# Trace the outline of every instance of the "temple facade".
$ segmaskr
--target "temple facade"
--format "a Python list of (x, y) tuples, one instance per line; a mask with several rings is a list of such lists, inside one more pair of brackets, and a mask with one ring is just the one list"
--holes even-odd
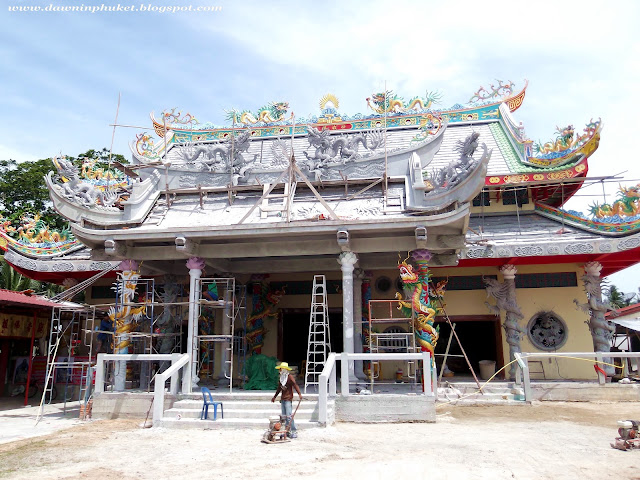
[[(575, 352), (608, 351), (613, 326), (604, 318), (608, 308), (601, 291), (601, 279), (640, 261), (640, 242), (637, 187), (623, 189), (616, 203), (596, 205), (588, 215), (562, 209), (587, 179), (589, 157), (597, 150), (603, 122), (591, 119), (582, 130), (570, 126), (558, 130), (551, 141), (540, 145), (529, 139), (516, 116), (527, 91), (501, 81), (498, 87), (481, 88), (466, 103), (437, 109), (438, 93), (407, 100), (391, 92), (375, 93), (365, 100), (369, 113), (350, 116), (339, 111), (339, 100), (330, 93), (321, 99), (319, 116), (295, 118), (286, 102), (272, 103), (255, 112), (229, 112), (229, 126), (220, 128), (174, 110), (151, 116), (151, 128), (131, 141), (132, 161), (111, 172), (88, 164), (81, 169), (64, 158), (54, 158), (55, 169), (45, 179), (56, 210), (71, 222), (70, 234), (42, 240), (36, 218), (30, 230), (5, 224), (0, 236), (6, 260), (25, 276), (72, 286), (101, 273), (105, 275), (86, 288), (86, 302), (102, 307), (125, 297), (110, 288), (116, 273), (139, 288), (128, 300), (142, 309), (126, 329), (119, 328), (115, 313), (105, 320), (99, 332), (113, 333), (107, 347), (115, 351), (180, 351), (192, 354), (192, 380), (241, 376), (241, 366), (252, 354), (263, 353), (304, 369), (308, 358), (314, 276), (324, 276), (331, 349), (339, 352), (428, 350), (455, 376), (466, 376), (484, 360), (496, 362), (498, 369), (514, 359), (514, 352)], [(596, 375), (591, 364), (559, 358), (535, 366), (540, 379), (594, 379)], [(349, 376), (364, 378), (372, 373), (366, 364), (355, 362)], [(401, 366), (383, 365), (380, 377), (392, 378)], [(210, 345), (225, 336), (230, 348), (216, 349)], [(450, 342), (452, 324), (458, 337)]]

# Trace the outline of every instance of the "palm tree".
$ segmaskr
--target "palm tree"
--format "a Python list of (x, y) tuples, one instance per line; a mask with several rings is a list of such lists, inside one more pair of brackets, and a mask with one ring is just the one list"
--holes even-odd
[(41, 283), (24, 276), (15, 271), (9, 263), (5, 261), (2, 255), (0, 262), (0, 288), (8, 290), (17, 291), (31, 290), (38, 291), (41, 287)]
[(611, 285), (605, 288), (605, 294), (610, 304), (613, 309), (618, 309), (626, 307), (630, 305), (633, 300), (635, 296), (634, 294), (626, 294), (618, 289), (615, 285)]

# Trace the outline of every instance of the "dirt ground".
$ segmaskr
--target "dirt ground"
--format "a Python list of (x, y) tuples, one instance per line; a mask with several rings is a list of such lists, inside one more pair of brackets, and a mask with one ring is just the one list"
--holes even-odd
[(520, 406), (439, 406), (436, 424), (338, 424), (327, 429), (301, 430), (299, 438), (289, 443), (274, 445), (260, 444), (261, 430), (177, 430), (140, 428), (141, 422), (128, 420), (93, 421), (45, 436), (0, 445), (0, 478), (21, 479), (152, 479), (253, 478), (268, 479), (293, 478), (326, 479), (346, 478), (387, 479), (423, 478), (436, 479), (640, 479), (640, 451), (624, 452), (612, 449), (609, 444), (616, 437), (618, 419), (640, 419), (640, 403), (597, 404), (544, 402)]

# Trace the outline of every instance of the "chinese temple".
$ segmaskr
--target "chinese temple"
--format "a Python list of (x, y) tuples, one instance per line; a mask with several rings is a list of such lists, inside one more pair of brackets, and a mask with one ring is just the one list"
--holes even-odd
[[(608, 352), (614, 327), (604, 317), (609, 308), (601, 293), (601, 279), (640, 261), (639, 187), (622, 188), (614, 204), (595, 204), (588, 215), (562, 208), (587, 180), (589, 161), (599, 145), (603, 122), (589, 118), (583, 128), (558, 128), (546, 144), (530, 140), (516, 114), (523, 105), (527, 87), (502, 82), (478, 90), (464, 103), (442, 109), (437, 91), (408, 100), (391, 91), (375, 93), (363, 100), (363, 114), (349, 115), (340, 111), (339, 98), (329, 93), (319, 101), (320, 114), (304, 119), (294, 115), (286, 102), (273, 102), (256, 111), (230, 111), (226, 128), (200, 122), (192, 115), (172, 110), (151, 116), (150, 131), (139, 133), (131, 143), (131, 162), (109, 171), (90, 164), (76, 165), (62, 156), (52, 160), (55, 168), (45, 179), (56, 210), (70, 222), (69, 232), (51, 232), (37, 218), (26, 219), (23, 227), (4, 224), (0, 240), (6, 260), (27, 277), (71, 286), (103, 272), (104, 276), (86, 289), (86, 303), (111, 304), (127, 292), (111, 290), (114, 274), (157, 289), (156, 300), (167, 292), (176, 304), (194, 294), (197, 298), (179, 311), (158, 307), (146, 327), (137, 328), (135, 317), (124, 334), (107, 322), (104, 331), (114, 331), (113, 351), (135, 351), (137, 338), (147, 332), (148, 351), (181, 351), (191, 354), (193, 382), (207, 376), (239, 376), (238, 364), (258, 352), (303, 368), (309, 360), (310, 326), (315, 291), (323, 280), (331, 350), (341, 352), (393, 351), (410, 346), (436, 353), (438, 364), (446, 363), (448, 375), (465, 376), (482, 361), (494, 361), (499, 369), (513, 360), (516, 352)], [(561, 358), (538, 363), (540, 379), (596, 379), (592, 364)], [(227, 334), (235, 339), (229, 353), (212, 353), (217, 362), (203, 360), (208, 339)], [(233, 313), (215, 314), (215, 303), (234, 299)], [(360, 379), (372, 373), (357, 360), (348, 373)], [(141, 304), (153, 288), (128, 294)], [(393, 377), (397, 367), (383, 367), (380, 377)], [(215, 289), (215, 299), (202, 300), (205, 291)], [(448, 342), (453, 324), (459, 341)], [(460, 357), (462, 346), (470, 363)]]

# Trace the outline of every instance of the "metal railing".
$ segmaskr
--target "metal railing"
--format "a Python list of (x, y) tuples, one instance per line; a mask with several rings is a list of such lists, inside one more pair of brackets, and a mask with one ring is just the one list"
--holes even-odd
[(429, 352), (414, 353), (347, 353), (345, 352), (340, 354), (332, 353), (329, 356), (319, 379), (319, 396), (318, 401), (319, 423), (326, 425), (328, 421), (328, 396), (336, 397), (336, 360), (341, 360), (341, 390), (340, 394), (343, 396), (349, 396), (349, 361), (360, 360), (370, 361), (377, 360), (393, 361), (404, 360), (422, 360), (423, 372), (429, 372), (429, 374), (423, 373), (424, 383), (424, 395), (430, 397), (435, 397), (437, 390), (437, 374), (436, 369), (432, 367), (431, 357)]
[[(521, 353), (515, 352), (516, 366), (515, 384), (519, 385), (524, 384), (524, 391), (525, 401), (531, 401), (533, 398), (531, 388), (530, 371), (529, 373), (528, 359), (533, 358), (557, 358), (559, 357), (594, 360), (600, 363), (610, 363), (610, 360), (604, 359), (619, 358), (640, 358), (640, 352), (575, 352), (549, 353), (539, 352), (531, 353), (525, 352)], [(597, 371), (599, 385), (604, 385), (606, 381), (606, 377), (602, 372)]]

